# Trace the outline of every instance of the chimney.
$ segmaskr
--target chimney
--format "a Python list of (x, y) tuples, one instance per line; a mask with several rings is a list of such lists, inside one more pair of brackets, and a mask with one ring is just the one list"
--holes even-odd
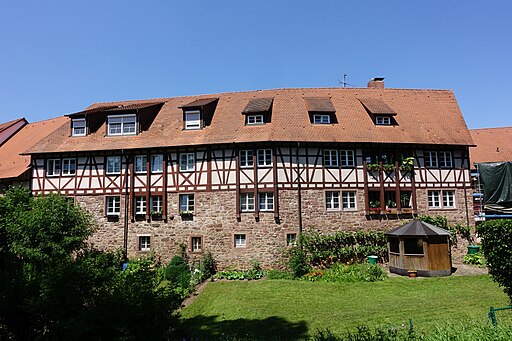
[(384, 87), (384, 77), (374, 77), (376, 78), (372, 78), (368, 83), (368, 88), (379, 89), (383, 89)]

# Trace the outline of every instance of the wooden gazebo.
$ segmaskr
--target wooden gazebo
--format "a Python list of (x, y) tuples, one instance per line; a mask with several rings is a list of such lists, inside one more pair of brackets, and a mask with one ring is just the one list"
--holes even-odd
[(433, 276), (449, 276), (452, 272), (452, 267), (450, 247), (450, 232), (441, 228), (435, 226), (418, 220), (414, 220), (385, 234), (388, 239), (389, 266), (390, 272), (402, 275), (408, 275), (409, 270), (415, 270), (418, 276), (430, 277)]

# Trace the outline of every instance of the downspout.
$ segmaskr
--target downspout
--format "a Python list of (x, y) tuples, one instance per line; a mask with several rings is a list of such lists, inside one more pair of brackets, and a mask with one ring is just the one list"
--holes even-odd
[(128, 207), (129, 195), (128, 191), (129, 187), (128, 183), (129, 177), (128, 179), (129, 163), (129, 157), (128, 155), (124, 155), (124, 150), (122, 150), (122, 155), (125, 159), (125, 189), (124, 212), (124, 225), (123, 242), (123, 246), (124, 260), (126, 261), (128, 260), (127, 256), (128, 250), (128, 226), (129, 222), (128, 220), (128, 216), (129, 210), (128, 212), (129, 205)]
[(302, 221), (302, 215), (301, 194), (301, 182), (300, 169), (299, 154), (300, 142), (297, 142), (296, 158), (297, 168), (297, 181), (298, 187), (297, 186), (298, 195), (298, 223), (299, 241), (299, 245), (302, 250), (302, 248), (301, 237), (303, 228)]

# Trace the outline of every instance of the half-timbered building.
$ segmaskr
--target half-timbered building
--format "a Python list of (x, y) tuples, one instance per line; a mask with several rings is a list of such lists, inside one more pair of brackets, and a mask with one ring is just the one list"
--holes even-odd
[(211, 251), (221, 266), (246, 267), (256, 258), (266, 267), (277, 265), (282, 250), (295, 241), (300, 231), (313, 230), (325, 233), (341, 230), (390, 229), (416, 213), (447, 215), (452, 221), (472, 224), (471, 189), (469, 171), (469, 148), (473, 143), (453, 93), (445, 90), (385, 89), (382, 79), (370, 81), (368, 88), (281, 89), (95, 104), (83, 111), (69, 115), (70, 121), (27, 152), (33, 156), (32, 190), (35, 195), (58, 192), (73, 198), (97, 218), (98, 229), (91, 241), (98, 246), (111, 249), (124, 247), (130, 257), (152, 251), (165, 261), (177, 252), (179, 244), (185, 245), (191, 257), (200, 256), (206, 249)]

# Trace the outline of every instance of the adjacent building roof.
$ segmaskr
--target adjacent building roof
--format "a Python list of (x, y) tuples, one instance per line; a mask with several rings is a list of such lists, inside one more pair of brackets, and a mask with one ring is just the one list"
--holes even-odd
[(20, 129), (19, 131), (0, 147), (0, 178), (4, 179), (15, 178), (23, 174), (30, 166), (30, 155), (19, 155), (39, 141), (47, 136), (63, 125), (68, 127), (69, 118), (65, 117), (58, 117), (58, 118), (32, 123), (27, 124)]
[(25, 125), (28, 123), (25, 118), (20, 118), (4, 123), (0, 124), (0, 146), (3, 144), (10, 138), (20, 129)]
[(425, 222), (417, 220), (414, 220), (402, 226), (385, 233), (386, 235), (398, 237), (411, 237), (434, 236), (449, 236), (450, 232), (446, 230)]
[[(160, 99), (159, 102), (165, 102), (147, 130), (132, 136), (106, 136), (104, 126), (89, 135), (82, 137), (71, 137), (69, 126), (62, 126), (28, 151), (30, 153), (39, 153), (133, 149), (230, 143), (249, 143), (267, 141), (302, 142), (327, 142), (447, 145), (474, 145), (452, 91), (442, 90), (383, 89), (365, 88), (309, 88), (307, 89), (280, 89), (169, 98)], [(183, 130), (183, 108), (209, 103), (213, 99), (218, 99), (210, 124), (202, 130)], [(273, 98), (271, 121), (263, 125), (247, 126), (241, 114), (252, 100)], [(397, 126), (376, 126), (359, 99), (381, 101), (396, 113)], [(311, 98), (329, 99), (331, 107), (326, 109), (336, 111), (337, 124), (312, 125), (308, 111)], [(144, 101), (129, 101), (93, 104), (86, 111), (95, 109), (99, 107), (141, 105), (158, 101), (153, 99)]]
[(475, 168), (474, 163), (495, 162), (499, 162), (512, 161), (512, 127), (503, 127), (499, 128), (495, 128), (473, 129), (469, 131), (476, 146), (475, 148), (470, 148), (470, 159), (472, 163), (472, 167)]

